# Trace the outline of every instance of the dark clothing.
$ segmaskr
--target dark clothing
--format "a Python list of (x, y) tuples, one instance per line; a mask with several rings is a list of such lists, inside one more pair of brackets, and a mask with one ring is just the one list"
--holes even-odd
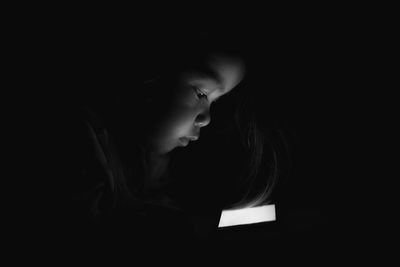
[[(68, 114), (64, 119), (61, 128), (56, 130), (57, 139), (53, 137), (56, 152), (52, 159), (55, 163), (54, 169), (57, 173), (48, 186), (50, 191), (44, 210), (47, 225), (52, 229), (49, 233), (58, 241), (73, 239), (77, 242), (88, 242), (92, 244), (114, 244), (123, 241), (141, 240), (184, 239), (191, 238), (192, 233), (190, 216), (171, 200), (166, 192), (161, 190), (150, 196), (135, 195), (135, 189), (131, 195), (121, 185), (121, 176), (125, 175), (122, 163), (119, 159), (111, 137), (99, 118), (86, 109)], [(142, 177), (135, 177), (134, 174), (126, 179), (139, 179)]]

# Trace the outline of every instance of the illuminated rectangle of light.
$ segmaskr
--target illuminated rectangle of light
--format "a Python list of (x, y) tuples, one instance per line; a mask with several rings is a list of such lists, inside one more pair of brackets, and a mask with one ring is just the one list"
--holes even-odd
[(265, 205), (263, 206), (248, 208), (233, 210), (223, 210), (220, 219), (218, 227), (225, 227), (230, 226), (250, 224), (263, 222), (276, 221), (275, 205)]

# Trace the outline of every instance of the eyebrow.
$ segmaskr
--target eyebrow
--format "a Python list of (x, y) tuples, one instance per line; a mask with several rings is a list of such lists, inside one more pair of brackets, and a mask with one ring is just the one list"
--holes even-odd
[(199, 70), (202, 71), (199, 73), (204, 73), (207, 77), (211, 78), (217, 81), (218, 84), (221, 84), (222, 83), (222, 79), (220, 75), (218, 74), (219, 73), (210, 68), (205, 67)]
[[(220, 75), (216, 72), (209, 68), (202, 68), (194, 72), (194, 77), (201, 79), (202, 78), (206, 79), (210, 79), (215, 80), (219, 88), (222, 89), (222, 79)], [(225, 96), (231, 94), (233, 90), (228, 91), (230, 92), (224, 93), (216, 98), (213, 102), (215, 102), (218, 100), (223, 96)]]
[(194, 73), (197, 78), (203, 78), (210, 79), (210, 78), (216, 81), (219, 86), (221, 85), (223, 80), (219, 73), (214, 70), (211, 68), (204, 66), (202, 67), (198, 67), (197, 70), (194, 71)]

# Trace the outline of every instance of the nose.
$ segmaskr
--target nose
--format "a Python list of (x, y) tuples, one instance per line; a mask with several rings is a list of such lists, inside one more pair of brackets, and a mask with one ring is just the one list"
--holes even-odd
[(199, 127), (203, 127), (208, 125), (210, 123), (211, 117), (210, 119), (210, 114), (209, 109), (207, 109), (198, 114), (195, 120), (195, 126)]

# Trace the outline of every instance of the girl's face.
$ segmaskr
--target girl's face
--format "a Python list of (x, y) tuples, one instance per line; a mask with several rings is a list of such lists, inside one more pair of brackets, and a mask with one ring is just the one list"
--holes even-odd
[(189, 141), (196, 141), (200, 136), (200, 129), (210, 123), (210, 110), (211, 104), (224, 95), (231, 91), (242, 79), (244, 75), (244, 65), (240, 60), (224, 56), (212, 56), (207, 61), (204, 69), (200, 70), (193, 69), (189, 69), (179, 75), (177, 84), (171, 90), (171, 100), (165, 109), (160, 111), (159, 119), (152, 125), (149, 133), (146, 138), (147, 144), (151, 151), (160, 154), (165, 154), (177, 147), (188, 145)]

